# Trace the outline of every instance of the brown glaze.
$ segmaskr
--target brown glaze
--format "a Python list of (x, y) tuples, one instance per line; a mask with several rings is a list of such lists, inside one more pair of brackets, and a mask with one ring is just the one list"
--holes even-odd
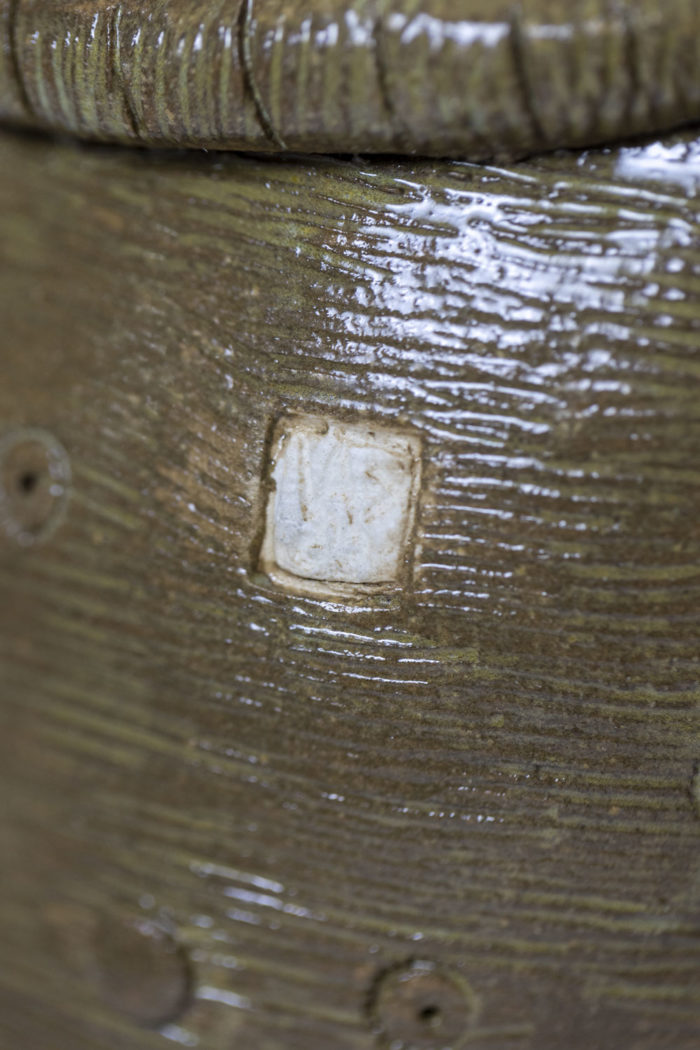
[[(698, 141), (692, 137), (601, 153), (563, 155), (506, 169), (455, 163), (253, 159), (84, 148), (7, 134), (0, 138), (1, 432), (40, 428), (66, 448), (74, 480), (68, 514), (45, 543), (23, 548), (7, 533), (0, 544), (0, 930), (0, 1046), (88, 1050), (199, 1046), (208, 1050), (370, 1050), (383, 1030), (366, 1006), (382, 976), (416, 960), (472, 994), (465, 1046), (503, 1050), (696, 1050), (700, 1015), (700, 823), (690, 787), (699, 752), (700, 477)], [(269, 458), (278, 420), (295, 414), (366, 420), (418, 434), (423, 460), (410, 573), (401, 592), (352, 604), (293, 594), (259, 571)], [(159, 1030), (144, 1028), (104, 1001), (95, 932), (139, 919), (168, 929), (193, 969), (192, 1006)]]
[(435, 968), (434, 964), (417, 960), (408, 964), (394, 967), (379, 977), (368, 1004), (369, 1016), (377, 1035), (379, 1044), (397, 1050), (444, 1050), (480, 1039), (476, 1027), (479, 1005), (468, 986)]
[(89, 138), (146, 145), (346, 153), (383, 152), (482, 159), (512, 157), (555, 147), (587, 145), (700, 120), (700, 7), (696, 0), (419, 0), (359, 0), (310, 3), (306, 0), (50, 0), (0, 0), (0, 118), (68, 132)]
[(128, 922), (111, 920), (100, 924), (94, 932), (92, 947), (94, 960), (93, 978), (107, 1007), (120, 1013), (141, 1026), (161, 1028), (178, 1020), (189, 1005), (191, 990), (190, 966), (185, 953), (168, 931), (151, 922), (141, 919)]

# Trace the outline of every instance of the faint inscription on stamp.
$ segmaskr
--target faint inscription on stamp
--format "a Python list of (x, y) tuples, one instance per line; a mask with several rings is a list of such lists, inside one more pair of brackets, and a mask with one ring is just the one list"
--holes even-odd
[(348, 423), (320, 417), (299, 415), (285, 418), (276, 426), (268, 472), (272, 485), (267, 506), (264, 539), (261, 552), (261, 568), (277, 582), (299, 593), (342, 597), (397, 589), (407, 572), (420, 478), (420, 439), (410, 431), (364, 421)]

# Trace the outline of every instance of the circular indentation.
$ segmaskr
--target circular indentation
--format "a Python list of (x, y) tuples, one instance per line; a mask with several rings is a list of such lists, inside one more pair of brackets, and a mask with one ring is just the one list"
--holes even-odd
[(438, 1027), (441, 1021), (441, 1012), (439, 1006), (433, 1004), (424, 1007), (419, 1010), (418, 1016), (421, 1022), (427, 1026)]
[(0, 528), (11, 538), (24, 547), (46, 538), (62, 519), (68, 497), (71, 477), (68, 456), (61, 444), (47, 432), (37, 429), (26, 429), (9, 434), (0, 441)]
[(40, 475), (34, 471), (26, 471), (19, 479), (19, 487), (22, 493), (27, 495), (35, 490), (39, 482)]
[(370, 998), (370, 1018), (381, 1045), (394, 1050), (456, 1050), (461, 1044), (476, 1015), (476, 997), (468, 985), (456, 976), (446, 973), (429, 961), (414, 961), (387, 970), (379, 976)]
[(191, 997), (191, 970), (186, 952), (169, 933), (154, 923), (140, 920), (126, 923), (108, 922), (100, 924), (95, 936), (95, 952), (98, 985), (103, 1002), (142, 1026), (158, 1028), (179, 1018), (187, 1007)]

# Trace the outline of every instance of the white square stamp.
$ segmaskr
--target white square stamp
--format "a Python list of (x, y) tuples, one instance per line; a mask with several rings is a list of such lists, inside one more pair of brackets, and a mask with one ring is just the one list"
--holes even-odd
[(348, 423), (322, 417), (288, 416), (279, 423), (274, 436), (269, 473), (272, 486), (267, 505), (264, 538), (261, 551), (261, 567), (273, 580), (298, 593), (341, 597), (396, 590), (407, 572), (420, 482), (420, 438), (409, 431), (365, 421)]

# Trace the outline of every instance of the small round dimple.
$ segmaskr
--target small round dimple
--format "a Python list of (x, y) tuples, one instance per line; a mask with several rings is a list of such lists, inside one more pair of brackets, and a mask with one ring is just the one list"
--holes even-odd
[(372, 992), (369, 1005), (370, 1020), (380, 1045), (394, 1050), (456, 1050), (461, 1046), (477, 1012), (476, 997), (468, 985), (456, 976), (445, 972), (431, 962), (419, 960), (390, 968), (379, 975)]
[(51, 434), (39, 429), (25, 429), (8, 434), (0, 440), (0, 531), (22, 546), (29, 546), (47, 538), (60, 522), (65, 511), (70, 489), (71, 474), (69, 460), (65, 449)]
[(39, 474), (34, 471), (25, 471), (19, 479), (19, 488), (23, 494), (27, 495), (35, 490), (39, 482)]
[(155, 923), (143, 921), (121, 922), (110, 920), (100, 924), (96, 930), (94, 949), (97, 985), (102, 999), (106, 1005), (143, 1027), (157, 1028), (177, 1020), (188, 1007), (191, 997), (192, 976), (187, 953), (168, 932)]

